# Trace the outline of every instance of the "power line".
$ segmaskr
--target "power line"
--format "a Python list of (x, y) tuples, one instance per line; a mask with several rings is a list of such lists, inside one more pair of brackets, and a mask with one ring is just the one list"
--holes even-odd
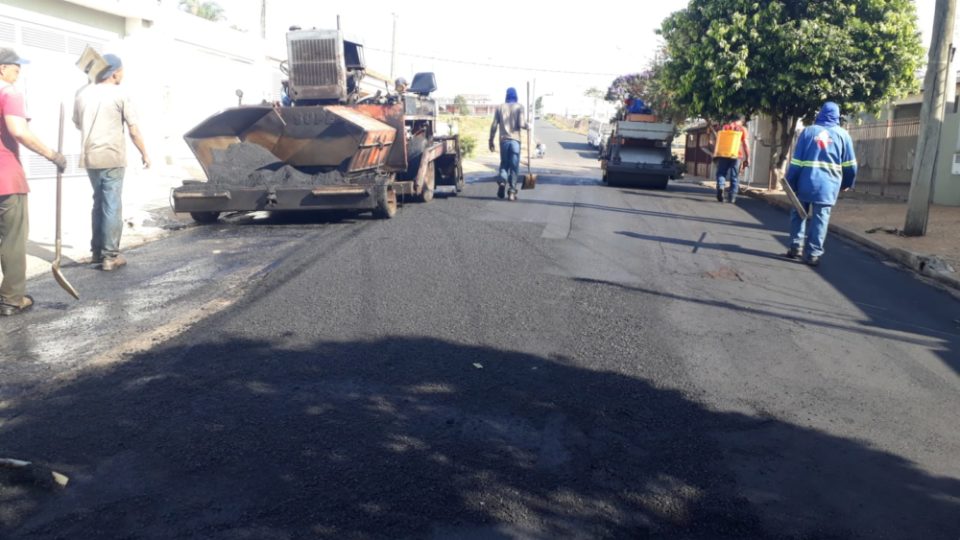
[[(612, 73), (559, 70), (497, 64), (477, 62), (415, 54), (396, 52), (397, 55), (414, 58), (444, 62), (466, 65), (533, 72), (575, 75), (602, 76), (617, 77), (621, 75)], [(373, 47), (365, 46), (365, 49), (385, 53), (392, 53), (390, 51)]]

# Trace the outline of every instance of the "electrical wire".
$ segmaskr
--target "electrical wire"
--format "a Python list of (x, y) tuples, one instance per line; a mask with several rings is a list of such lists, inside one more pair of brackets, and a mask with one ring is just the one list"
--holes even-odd
[[(549, 69), (519, 66), (514, 66), (470, 61), (447, 58), (413, 54), (400, 52), (395, 53), (400, 56), (466, 65), (523, 71), (573, 75), (601, 76), (618, 77), (623, 73), (590, 72)], [(391, 54), (391, 51), (373, 47), (365, 46), (364, 48), (368, 50)]]

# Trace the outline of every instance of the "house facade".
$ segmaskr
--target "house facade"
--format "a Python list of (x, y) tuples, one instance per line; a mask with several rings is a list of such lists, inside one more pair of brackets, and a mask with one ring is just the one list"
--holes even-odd
[[(243, 91), (245, 104), (278, 99), (282, 75), (278, 66), (286, 51), (272, 48), (260, 36), (201, 19), (178, 10), (176, 1), (138, 0), (0, 0), (0, 46), (13, 48), (32, 63), (24, 67), (17, 85), (25, 92), (31, 129), (50, 145), (57, 140), (59, 103), (66, 105), (64, 152), (68, 160), (67, 176), (84, 174), (77, 167), (80, 139), (70, 120), (74, 94), (87, 83), (86, 76), (74, 65), (87, 45), (102, 53), (114, 53), (122, 58), (125, 68), (124, 83), (138, 107), (148, 148), (156, 165), (194, 167), (195, 160), (183, 140), (183, 134), (211, 114), (238, 103), (237, 90)], [(52, 164), (27, 150), (22, 155), (28, 179), (49, 177), (55, 174)]]

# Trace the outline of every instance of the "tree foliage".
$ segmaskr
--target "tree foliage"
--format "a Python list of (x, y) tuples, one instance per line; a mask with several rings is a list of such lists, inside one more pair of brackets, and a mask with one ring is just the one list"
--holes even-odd
[(225, 19), (225, 11), (219, 4), (213, 1), (191, 0), (179, 0), (179, 6), (181, 10), (204, 19), (212, 21), (220, 21)]
[(469, 115), (470, 111), (466, 98), (462, 95), (457, 95), (454, 99), (454, 107), (457, 113), (461, 115)]
[(668, 58), (665, 49), (659, 51), (643, 72), (624, 75), (615, 79), (608, 88), (605, 99), (622, 103), (626, 98), (640, 98), (662, 119), (673, 122), (678, 123), (692, 116), (690, 107), (675, 98), (673, 90), (665, 78), (664, 72)]
[(660, 30), (666, 44), (666, 60), (659, 79), (679, 106), (688, 109), (692, 115), (719, 120), (736, 113), (765, 113), (775, 121), (771, 140), (777, 141), (775, 166), (779, 171), (785, 162), (794, 127), (799, 119), (811, 120), (824, 101), (836, 101), (845, 113), (868, 110), (917, 88), (916, 72), (921, 67), (922, 51), (913, 1), (907, 0), (691, 0), (687, 8), (665, 18)]
[(628, 98), (633, 98), (645, 96), (647, 86), (650, 76), (649, 72), (627, 74), (617, 77), (610, 85), (604, 98), (608, 101), (622, 102)]
[(597, 99), (604, 99), (604, 92), (598, 88), (592, 87), (584, 92), (584, 96), (587, 97)]

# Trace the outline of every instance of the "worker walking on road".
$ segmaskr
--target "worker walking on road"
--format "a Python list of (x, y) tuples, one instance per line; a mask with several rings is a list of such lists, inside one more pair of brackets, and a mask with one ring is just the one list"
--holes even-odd
[(45, 146), (29, 129), (24, 104), (24, 96), (13, 85), (19, 77), (21, 65), (28, 62), (11, 49), (1, 48), (0, 53), (0, 267), (3, 277), (0, 287), (0, 316), (18, 315), (33, 306), (33, 299), (26, 294), (26, 247), (28, 235), (28, 186), (19, 153), (20, 144), (49, 160), (62, 172), (67, 165), (63, 155)]
[(92, 234), (91, 247), (94, 263), (100, 263), (103, 271), (112, 271), (127, 263), (119, 251), (122, 229), (122, 189), (126, 163), (126, 144), (124, 140), (125, 124), (129, 132), (130, 138), (141, 154), (143, 166), (149, 168), (150, 162), (139, 127), (137, 113), (126, 94), (120, 87), (124, 72), (120, 58), (110, 53), (103, 56), (108, 65), (97, 77), (97, 82), (85, 87), (77, 94), (73, 114), (74, 125), (81, 131), (82, 149), (80, 166), (86, 168), (93, 188)]
[(744, 124), (744, 116), (740, 115), (730, 123), (723, 125), (722, 131), (740, 131), (740, 144), (737, 158), (719, 157), (716, 161), (716, 194), (718, 202), (724, 202), (723, 193), (726, 179), (730, 181), (730, 185), (727, 197), (727, 202), (734, 203), (739, 192), (739, 175), (741, 167), (748, 167), (750, 162), (748, 143), (748, 132)]
[(804, 129), (797, 142), (792, 160), (786, 174), (786, 179), (800, 201), (808, 210), (809, 218), (805, 221), (794, 208), (790, 213), (790, 244), (785, 257), (795, 259), (803, 255), (804, 261), (811, 266), (817, 266), (824, 251), (824, 245), (832, 208), (836, 202), (840, 191), (846, 191), (854, 186), (857, 172), (857, 166), (852, 139), (846, 130), (839, 125), (840, 113), (838, 105), (827, 101), (822, 107), (816, 119), (815, 124)]
[(491, 152), (497, 151), (494, 142), (499, 127), (500, 161), (498, 184), (498, 198), (504, 198), (505, 192), (509, 200), (516, 200), (520, 188), (519, 179), (519, 174), (521, 143), (520, 136), (521, 131), (529, 129), (525, 116), (523, 107), (518, 103), (517, 91), (511, 87), (507, 89), (505, 102), (496, 109), (490, 131), (489, 148)]

